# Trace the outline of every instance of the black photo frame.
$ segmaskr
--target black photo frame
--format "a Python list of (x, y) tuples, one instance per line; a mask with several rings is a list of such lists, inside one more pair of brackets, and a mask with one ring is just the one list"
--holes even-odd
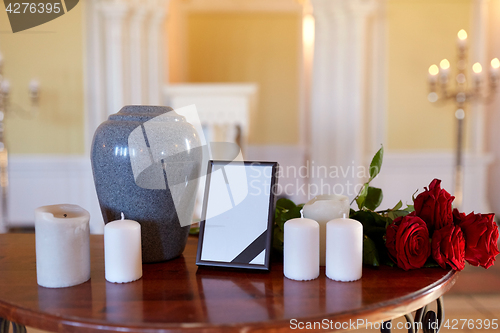
[(211, 160), (208, 164), (206, 183), (199, 237), (196, 264), (200, 266), (212, 266), (269, 270), (270, 266), (271, 243), (275, 205), (275, 189), (278, 178), (278, 163), (274, 162), (228, 161), (215, 161)]

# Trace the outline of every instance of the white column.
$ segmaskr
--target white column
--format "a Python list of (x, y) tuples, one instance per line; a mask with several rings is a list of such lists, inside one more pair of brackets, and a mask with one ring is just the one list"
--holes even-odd
[(118, 112), (124, 105), (124, 64), (123, 55), (124, 49), (123, 45), (124, 33), (124, 23), (129, 9), (127, 3), (114, 1), (115, 2), (103, 3), (101, 7), (101, 12), (103, 13), (105, 34), (105, 64), (106, 68), (107, 106), (107, 113), (112, 114)]
[(99, 0), (89, 0), (85, 5), (85, 24), (86, 28), (85, 41), (86, 45), (85, 50), (86, 84), (85, 95), (86, 124), (85, 149), (86, 155), (90, 154), (90, 148), (93, 136), (96, 129), (107, 117), (107, 112), (105, 102), (106, 96), (104, 75), (103, 74), (104, 69), (103, 58), (104, 53), (102, 39), (102, 22), (99, 10)]
[[(344, 194), (354, 197), (354, 185), (364, 180), (357, 178), (358, 165), (365, 166), (364, 121), (366, 114), (366, 66), (367, 24), (369, 16), (377, 6), (376, 0), (365, 1), (359, 0), (312, 0), (313, 10), (316, 22), (314, 59), (313, 68), (311, 112), (311, 145), (310, 150), (311, 156), (310, 169), (318, 172), (320, 167), (328, 169), (328, 175), (315, 173), (310, 180), (311, 184), (317, 184), (309, 189), (325, 193), (330, 189), (330, 193)], [(332, 177), (330, 171), (333, 166), (339, 171), (338, 178)]]
[(145, 7), (144, 3), (138, 2), (134, 7), (134, 11), (130, 19), (130, 45), (130, 56), (129, 60), (130, 70), (130, 80), (129, 84), (130, 94), (130, 103), (136, 105), (144, 104), (145, 100), (145, 94), (147, 90), (146, 84), (144, 77), (143, 65), (146, 61), (145, 54), (145, 49), (146, 43), (144, 42), (145, 30), (145, 19), (147, 15), (147, 10)]
[[(340, 150), (345, 163), (351, 162), (351, 165), (358, 166), (367, 166), (368, 161), (365, 160), (366, 151), (372, 147), (367, 147), (365, 139), (367, 132), (366, 119), (369, 115), (367, 105), (367, 96), (368, 92), (366, 84), (368, 78), (367, 63), (370, 56), (367, 52), (368, 39), (367, 37), (368, 31), (368, 20), (370, 15), (373, 14), (377, 4), (375, 0), (348, 0), (347, 5), (349, 27), (346, 34), (348, 39), (347, 46), (347, 56), (344, 61), (344, 73), (345, 83), (342, 85), (347, 88), (344, 96), (347, 96), (346, 102), (347, 106), (343, 111), (344, 119), (344, 128), (348, 129), (341, 137), (351, 145), (341, 145), (344, 150)], [(351, 172), (350, 177), (352, 183), (360, 183), (366, 179), (357, 178), (357, 175), (353, 177)]]
[[(483, 89), (488, 87), (490, 63), (489, 59), (487, 58), (488, 18), (488, 14), (489, 0), (474, 0), (473, 5), (473, 21), (472, 34), (471, 57), (472, 63), (479, 62), (483, 67)], [(480, 102), (471, 104), (471, 117), (469, 118), (471, 131), (470, 141), (471, 153), (476, 154), (480, 154), (485, 152), (485, 105)]]
[(154, 5), (149, 19), (149, 24), (147, 29), (148, 37), (148, 95), (148, 103), (151, 105), (158, 105), (162, 104), (162, 89), (164, 84), (163, 65), (166, 60), (164, 57), (164, 25), (167, 7), (169, 0), (160, 0), (158, 1), (153, 1)]
[[(333, 98), (330, 112), (333, 118), (329, 121), (332, 126), (331, 136), (329, 141), (332, 153), (331, 159), (323, 165), (340, 167), (345, 172), (345, 176), (340, 173), (340, 179), (330, 179), (330, 185), (338, 183), (345, 185), (353, 183), (352, 173), (346, 171), (353, 166), (351, 154), (356, 143), (350, 138), (356, 135), (357, 130), (353, 131), (349, 124), (349, 117), (352, 116), (349, 107), (349, 99), (348, 97), (351, 93), (349, 85), (350, 74), (353, 73), (353, 68), (348, 50), (350, 41), (349, 30), (349, 20), (345, 0), (330, 1), (329, 15), (329, 20), (331, 20), (331, 29), (329, 34), (331, 40), (329, 48), (331, 53), (330, 57), (333, 67), (327, 72), (331, 77), (332, 82), (330, 95)], [(348, 193), (338, 193), (341, 194), (352, 196)]]
[[(311, 0), (314, 9), (315, 25), (315, 45), (312, 75), (311, 109), (310, 118), (311, 128), (309, 132), (311, 133), (309, 154), (310, 152), (310, 166), (314, 165), (325, 165), (335, 157), (332, 144), (328, 144), (333, 137), (331, 136), (334, 118), (331, 109), (332, 105), (331, 90), (331, 75), (327, 75), (332, 66), (331, 65), (332, 60), (330, 56), (329, 47), (333, 41), (328, 40), (330, 36), (329, 31), (332, 23), (327, 12), (327, 7), (329, 0)], [(320, 187), (320, 179), (310, 176), (310, 185), (315, 184)]]
[(387, 0), (380, 0), (373, 19), (373, 24), (368, 31), (369, 35), (372, 40), (371, 47), (367, 52), (373, 56), (369, 59), (369, 84), (372, 88), (368, 105), (369, 115), (367, 118), (368, 123), (365, 129), (369, 135), (365, 138), (367, 151), (368, 156), (373, 156), (382, 143), (386, 148), (387, 136), (386, 130), (387, 104), (387, 78), (388, 74), (387, 55)]

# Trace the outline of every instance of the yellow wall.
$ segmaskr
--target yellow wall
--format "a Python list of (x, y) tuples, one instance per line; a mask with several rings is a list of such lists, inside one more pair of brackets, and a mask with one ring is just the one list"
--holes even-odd
[(255, 82), (259, 84), (259, 102), (254, 120), (250, 125), (249, 143), (254, 144), (297, 144), (299, 135), (299, 80), (301, 16), (297, 14), (279, 13), (198, 13), (188, 15), (187, 22), (188, 29), (187, 40), (187, 82)]
[[(83, 12), (84, 0), (80, 2), (74, 9), (58, 18), (35, 28), (13, 34), (2, 2), (0, 6), (0, 51), (4, 57), (4, 75), (11, 83), (11, 101), (6, 120), (6, 140), (10, 152), (14, 154), (83, 154), (84, 150), (83, 45)], [(39, 80), (41, 89), (39, 110), (32, 115), (27, 86), (33, 77)]]
[(430, 65), (439, 63), (441, 59), (446, 58), (450, 60), (453, 73), (456, 56), (456, 44), (457, 32), (461, 29), (468, 31), (470, 37), (471, 15), (471, 0), (388, 0), (388, 7), (388, 112), (387, 116), (388, 122), (388, 148), (402, 150), (435, 150), (452, 149), (455, 145), (455, 129), (454, 106), (452, 102), (443, 107), (436, 107), (427, 101), (428, 88), (427, 83), (428, 69)]
[[(300, 15), (289, 13), (200, 13), (188, 15), (186, 23), (185, 45), (171, 44), (176, 36), (171, 36), (169, 42), (171, 82), (256, 82), (260, 85), (259, 104), (255, 121), (251, 125), (250, 144), (297, 144), (299, 132), (299, 107)], [(42, 153), (63, 154), (82, 154), (84, 150), (83, 65), (83, 7), (86, 1), (81, 1), (73, 10), (57, 19), (24, 32), (12, 34), (3, 4), (0, 9), (0, 49), (5, 59), (5, 76), (12, 84), (11, 109), (6, 121), (6, 138), (11, 153), (22, 154)], [(388, 148), (411, 150), (434, 149), (450, 149), (454, 147), (454, 108), (451, 104), (446, 107), (435, 107), (427, 101), (427, 68), (446, 56), (454, 65), (456, 36), (457, 31), (462, 28), (470, 31), (471, 0), (388, 0)], [(33, 115), (29, 114), (28, 83), (34, 77), (41, 82), (40, 109)], [(176, 50), (176, 45), (184, 50)]]

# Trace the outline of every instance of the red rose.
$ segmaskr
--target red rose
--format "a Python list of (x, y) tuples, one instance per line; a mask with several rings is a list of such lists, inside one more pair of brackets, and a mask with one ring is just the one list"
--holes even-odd
[(426, 223), (420, 218), (412, 214), (402, 217), (393, 220), (395, 221), (387, 227), (386, 238), (386, 246), (392, 260), (401, 268), (405, 270), (421, 268), (429, 257), (431, 252), (428, 229)]
[(432, 235), (434, 231), (452, 223), (453, 219), (452, 212), (452, 203), (454, 199), (446, 190), (440, 188), (441, 180), (435, 179), (429, 184), (429, 189), (425, 188), (425, 191), (421, 193), (415, 198), (414, 205), (416, 215), (423, 219), (427, 224), (430, 235)]
[(453, 222), (456, 226), (457, 225), (464, 219), (465, 219), (466, 215), (465, 213), (460, 213), (456, 207), (453, 211)]
[(434, 231), (432, 239), (432, 254), (434, 259), (441, 267), (445, 269), (447, 264), (452, 268), (459, 271), (465, 268), (465, 240), (461, 228), (452, 224), (451, 224)]
[(500, 252), (499, 252), (497, 243), (499, 235), (498, 228), (494, 220), (494, 214), (478, 214), (470, 213), (469, 215), (461, 214), (456, 211), (454, 215), (456, 221), (455, 223), (462, 229), (466, 243), (465, 252), (465, 260), (470, 264), (476, 266), (481, 266), (485, 268), (488, 268), (494, 264), (495, 258)]

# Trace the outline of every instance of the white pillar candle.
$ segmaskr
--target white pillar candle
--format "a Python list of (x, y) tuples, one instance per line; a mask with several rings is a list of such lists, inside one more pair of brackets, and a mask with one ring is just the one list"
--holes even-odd
[(90, 214), (84, 209), (76, 205), (66, 204), (39, 207), (35, 211), (36, 255), (37, 281), (40, 286), (51, 288), (56, 288), (67, 287), (80, 284), (90, 279), (90, 267), (89, 224)]
[(286, 221), (284, 225), (284, 274), (287, 278), (300, 281), (305, 280), (311, 280), (318, 277), (320, 272), (319, 265), (319, 225), (315, 220), (304, 218), (297, 218)]
[(303, 210), (303, 217), (315, 220), (319, 223), (320, 229), (320, 265), (325, 267), (326, 239), (326, 223), (331, 220), (345, 216), (349, 216), (350, 210), (350, 205), (348, 197), (343, 195), (320, 195), (315, 197), (304, 205)]
[(122, 219), (110, 222), (105, 225), (104, 230), (105, 260), (105, 277), (107, 281), (115, 283), (125, 283), (137, 280), (142, 277), (142, 262), (141, 239), (141, 227), (138, 222), (131, 220), (125, 220), (122, 212)]
[(361, 223), (355, 220), (346, 218), (342, 218), (332, 220), (327, 223), (326, 265), (326, 274), (328, 278), (338, 281), (354, 281), (360, 279), (362, 275), (363, 239), (363, 228)]

